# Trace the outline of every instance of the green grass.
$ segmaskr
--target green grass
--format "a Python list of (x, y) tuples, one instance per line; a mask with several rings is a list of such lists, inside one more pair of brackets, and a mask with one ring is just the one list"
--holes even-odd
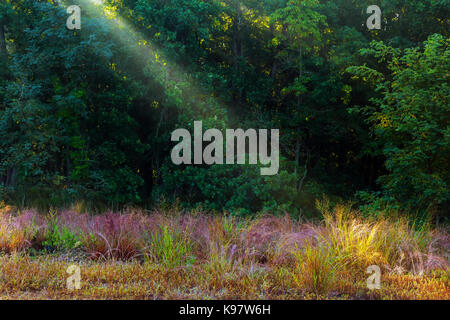
[(144, 250), (144, 254), (146, 261), (159, 264), (169, 269), (188, 264), (192, 264), (195, 260), (195, 256), (193, 254), (193, 245), (187, 233), (183, 233), (178, 230), (174, 230), (168, 226), (164, 226), (158, 230), (154, 231), (150, 234), (150, 245)]

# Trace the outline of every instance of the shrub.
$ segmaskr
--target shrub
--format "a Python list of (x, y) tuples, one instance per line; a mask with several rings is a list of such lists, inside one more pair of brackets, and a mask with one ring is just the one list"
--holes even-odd
[(261, 176), (259, 166), (255, 165), (226, 166), (222, 165), (213, 165), (207, 168), (195, 167), (189, 167), (182, 168), (167, 164), (163, 169), (164, 184), (156, 189), (154, 196), (157, 200), (164, 195), (172, 195), (180, 198), (185, 207), (190, 207), (200, 205), (207, 210), (226, 211), (241, 215), (250, 215), (256, 212), (263, 211), (271, 212), (272, 214), (289, 212), (293, 214), (299, 214), (299, 209), (297, 200), (296, 179), (294, 175), (282, 169), (278, 175), (270, 176)]
[(81, 243), (78, 238), (75, 234), (71, 232), (65, 227), (60, 228), (55, 223), (52, 228), (48, 232), (46, 236), (46, 240), (42, 242), (42, 246), (51, 251), (58, 250), (70, 250), (79, 247)]

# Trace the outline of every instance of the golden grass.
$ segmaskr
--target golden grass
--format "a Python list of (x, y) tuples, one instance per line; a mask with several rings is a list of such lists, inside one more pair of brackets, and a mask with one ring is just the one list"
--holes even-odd
[(281, 268), (255, 268), (251, 271), (248, 265), (242, 269), (225, 268), (221, 269), (209, 269), (207, 265), (198, 265), (192, 268), (168, 269), (158, 265), (139, 263), (135, 261), (123, 263), (115, 261), (78, 263), (81, 270), (81, 289), (71, 291), (66, 288), (67, 268), (72, 263), (60, 261), (54, 258), (43, 257), (35, 259), (22, 255), (0, 257), (0, 299), (24, 298), (29, 299), (346, 299), (350, 298), (367, 299), (450, 299), (450, 288), (448, 280), (448, 271), (445, 275), (433, 274), (421, 276), (390, 274), (383, 275), (381, 290), (370, 291), (365, 286), (365, 281), (335, 276), (340, 279), (328, 294), (311, 291), (306, 287), (301, 290), (292, 278), (292, 270)]

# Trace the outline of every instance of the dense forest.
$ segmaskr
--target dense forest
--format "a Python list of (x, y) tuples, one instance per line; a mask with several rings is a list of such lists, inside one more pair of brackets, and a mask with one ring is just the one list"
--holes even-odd
[[(449, 204), (450, 108), (449, 0), (443, 0), (152, 0), (0, 0), (0, 200), (21, 207), (61, 207), (80, 200), (97, 207), (113, 208), (130, 205), (146, 207), (163, 202), (241, 214), (261, 212), (282, 213), (314, 217), (316, 198), (351, 201), (368, 214), (386, 207), (417, 214), (431, 213), (444, 218)], [(192, 129), (196, 120), (202, 120), (204, 128), (275, 128), (280, 130), (280, 170), (276, 176), (262, 176), (255, 165), (174, 165), (170, 157), (172, 131), (178, 128)], [(81, 29), (67, 29), (67, 7), (78, 4), (81, 9)], [(381, 29), (369, 29), (366, 24), (369, 5), (381, 6)]]

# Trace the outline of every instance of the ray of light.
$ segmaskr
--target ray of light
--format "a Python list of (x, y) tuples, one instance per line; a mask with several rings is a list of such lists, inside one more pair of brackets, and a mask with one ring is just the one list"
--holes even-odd
[(191, 111), (191, 116), (196, 114), (191, 110), (186, 110), (186, 108), (197, 108), (197, 104), (201, 101), (203, 106), (198, 116), (205, 115), (213, 116), (218, 124), (223, 123), (219, 120), (226, 120), (226, 110), (211, 92), (205, 92), (201, 89), (197, 79), (192, 75), (184, 71), (182, 67), (171, 61), (161, 49), (151, 41), (146, 39), (141, 33), (137, 31), (119, 15), (108, 7), (102, 0), (84, 0), (85, 4), (90, 4), (87, 9), (92, 12), (115, 24), (117, 32), (113, 33), (114, 38), (120, 43), (135, 60), (133, 61), (137, 64), (144, 70), (152, 75), (166, 90), (169, 101), (177, 106), (181, 112), (186, 111)]

